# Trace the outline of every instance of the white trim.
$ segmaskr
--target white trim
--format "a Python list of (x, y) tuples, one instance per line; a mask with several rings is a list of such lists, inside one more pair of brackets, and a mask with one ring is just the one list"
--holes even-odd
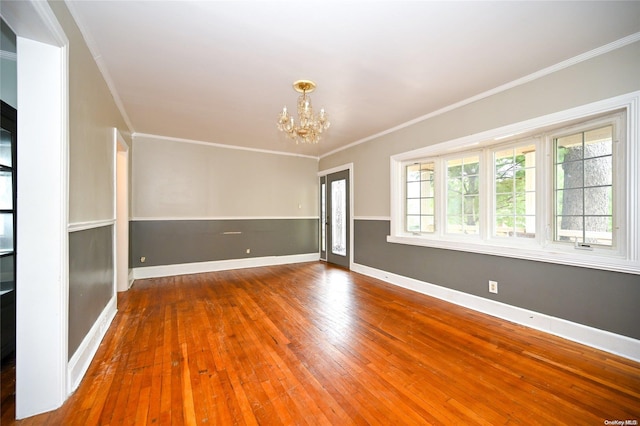
[(130, 171), (130, 148), (123, 136), (115, 126), (113, 132), (113, 215), (114, 219), (113, 234), (114, 283), (114, 291), (124, 291), (130, 288), (131, 282), (129, 279), (130, 268), (129, 255), (129, 234), (130, 212), (129, 197)]
[(99, 220), (80, 222), (76, 222), (68, 224), (68, 232), (74, 232), (103, 227), (112, 225), (115, 223), (115, 219), (106, 219), (104, 220)]
[(130, 221), (211, 221), (234, 220), (299, 220), (297, 219), (305, 220), (309, 219), (318, 220), (319, 216), (232, 216), (228, 217), (224, 216), (195, 216), (193, 217), (134, 217), (130, 218)]
[(74, 354), (69, 361), (67, 372), (67, 388), (70, 393), (76, 390), (85, 374), (98, 349), (100, 344), (106, 333), (117, 312), (117, 299), (114, 294), (111, 299), (89, 331)]
[(640, 340), (587, 326), (577, 323), (477, 296), (429, 283), (358, 264), (353, 264), (353, 271), (375, 278), (388, 283), (493, 316), (538, 330), (576, 342), (636, 361), (640, 361)]
[[(39, 1), (25, 1), (3, 4), (3, 12), (9, 12), (8, 24), (16, 31), (18, 90), (18, 196), (17, 259), (18, 291), (16, 295), (17, 316), (16, 321), (16, 417), (20, 419), (58, 408), (68, 396), (66, 376), (68, 361), (68, 296), (69, 292), (68, 221), (69, 196), (68, 192), (69, 160), (69, 42), (48, 3)], [(21, 282), (30, 284), (20, 287)], [(36, 308), (38, 315), (32, 315)]]
[(319, 161), (319, 157), (315, 156), (301, 154), (281, 151), (268, 150), (234, 145), (223, 144), (219, 143), (195, 140), (173, 137), (141, 133), (136, 132), (132, 134), (132, 138), (147, 138), (158, 139), (172, 142), (193, 144), (219, 148), (237, 150), (278, 155), (298, 157), (314, 159)]
[(383, 221), (390, 221), (392, 217), (388, 216), (354, 216), (354, 220), (364, 220)]
[[(639, 239), (636, 232), (640, 226), (640, 211), (636, 205), (640, 183), (636, 164), (640, 164), (640, 151), (637, 147), (640, 139), (639, 129), (640, 123), (640, 90), (562, 111), (474, 134), (394, 155), (390, 157), (390, 203), (391, 219), (390, 234), (387, 238), (387, 242), (440, 248), (502, 256), (636, 274), (640, 274), (640, 257), (638, 251)], [(514, 134), (522, 134), (561, 125), (601, 114), (614, 112), (622, 109), (626, 110), (627, 131), (622, 154), (626, 159), (626, 180), (621, 187), (625, 190), (619, 200), (626, 199), (626, 211), (619, 215), (627, 240), (626, 245), (616, 252), (602, 250), (577, 252), (573, 247), (567, 247), (543, 240), (538, 241), (538, 245), (523, 246), (530, 241), (509, 242), (492, 239), (481, 239), (457, 238), (442, 234), (414, 236), (404, 231), (402, 166), (404, 162), (415, 159), (447, 155), (464, 149), (481, 148), (495, 144), (495, 140), (505, 135)], [(544, 223), (551, 223), (546, 218)]]
[(636, 42), (640, 40), (640, 32), (638, 32), (600, 47), (538, 71), (521, 78), (502, 85), (461, 101), (427, 114), (394, 127), (364, 138), (360, 139), (349, 144), (335, 149), (327, 153), (320, 155), (320, 159), (327, 157), (342, 151), (408, 127), (426, 120), (446, 113), (478, 101), (536, 80), (580, 63), (594, 58)]
[(317, 176), (320, 177), (327, 176), (327, 175), (348, 170), (352, 171), (353, 167), (353, 163), (348, 163), (342, 165), (336, 166), (329, 169), (322, 170), (317, 172)]
[(254, 258), (213, 261), (179, 264), (154, 266), (133, 268), (133, 279), (142, 279), (192, 274), (221, 271), (265, 266), (269, 266), (319, 261), (319, 253), (309, 253), (296, 255), (258, 257)]

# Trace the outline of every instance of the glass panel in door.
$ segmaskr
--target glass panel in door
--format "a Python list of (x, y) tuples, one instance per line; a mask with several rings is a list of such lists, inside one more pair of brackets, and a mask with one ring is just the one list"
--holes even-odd
[(331, 252), (336, 255), (346, 256), (346, 183), (346, 179), (332, 181), (331, 186), (332, 207), (331, 216), (332, 217), (331, 228), (332, 241)]
[(328, 192), (326, 196), (326, 217), (325, 223), (327, 234), (327, 261), (347, 268), (350, 268), (350, 234), (349, 169), (331, 174), (326, 176), (326, 191)]

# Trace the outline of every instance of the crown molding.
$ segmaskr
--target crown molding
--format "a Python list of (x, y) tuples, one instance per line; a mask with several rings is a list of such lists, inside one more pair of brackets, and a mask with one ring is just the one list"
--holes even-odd
[(233, 145), (223, 144), (212, 142), (203, 141), (181, 138), (134, 132), (132, 135), (132, 139), (138, 138), (157, 139), (180, 143), (186, 143), (220, 148), (246, 151), (269, 154), (287, 156), (299, 157), (313, 159), (318, 161), (319, 157), (315, 156), (279, 151), (269, 150)]

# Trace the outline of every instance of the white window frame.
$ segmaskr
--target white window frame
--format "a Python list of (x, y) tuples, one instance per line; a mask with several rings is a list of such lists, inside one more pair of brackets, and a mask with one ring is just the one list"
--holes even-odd
[[(391, 198), (391, 231), (387, 242), (471, 252), (637, 274), (640, 274), (640, 173), (637, 168), (640, 163), (640, 91), (582, 106), (395, 155), (390, 158)], [(622, 111), (624, 119), (619, 129), (619, 142), (614, 142), (614, 221), (615, 247), (594, 247), (590, 250), (580, 250), (570, 244), (554, 241), (553, 232), (554, 209), (553, 200), (553, 168), (549, 165), (553, 152), (553, 139), (560, 127), (564, 131), (574, 123), (583, 126), (593, 117)], [(530, 140), (536, 139), (536, 195), (536, 239), (512, 239), (492, 237), (493, 215), (486, 214), (493, 208), (493, 170), (485, 164), (492, 164), (492, 156), (496, 149), (516, 145), (516, 137), (524, 134), (533, 135)], [(446, 159), (474, 153), (481, 151), (481, 182), (480, 190), (481, 226), (480, 236), (451, 235), (445, 233), (446, 209), (445, 201), (446, 181)], [(404, 224), (405, 217), (404, 168), (409, 162), (436, 161), (436, 233), (418, 234), (405, 231)]]
[(406, 221), (407, 214), (406, 210), (407, 204), (407, 167), (416, 164), (423, 164), (436, 163), (436, 159), (430, 158), (422, 158), (420, 159), (415, 159), (411, 161), (402, 162), (402, 175), (403, 189), (402, 187), (403, 195), (403, 207), (402, 205), (403, 216), (405, 220), (402, 225), (403, 227), (403, 231), (408, 234), (415, 235), (427, 234), (432, 235), (437, 232), (439, 217), (439, 207), (437, 201), (438, 188), (436, 186), (440, 180), (437, 175), (437, 171), (434, 171), (434, 224), (435, 232), (417, 232), (407, 230)]
[[(625, 235), (620, 226), (617, 226), (617, 222), (625, 223), (624, 217), (625, 213), (625, 198), (620, 196), (623, 192), (626, 185), (624, 155), (624, 135), (622, 131), (625, 126), (624, 114), (620, 113), (613, 121), (610, 117), (599, 118), (582, 123), (560, 129), (548, 135), (551, 163), (556, 163), (553, 159), (555, 152), (554, 140), (560, 137), (585, 131), (613, 123), (612, 165), (613, 173), (612, 177), (614, 222), (612, 236), (614, 244), (610, 247), (602, 246), (594, 246), (589, 249), (598, 251), (602, 254), (613, 254), (619, 256), (624, 255), (621, 250), (624, 246)], [(555, 206), (551, 206), (547, 220), (550, 226), (549, 233), (549, 243), (565, 249), (571, 244), (556, 241), (555, 216)], [(550, 187), (555, 188), (555, 176), (553, 168), (549, 169)]]
[(489, 203), (488, 210), (494, 214), (490, 217), (486, 218), (486, 239), (501, 245), (528, 247), (535, 247), (544, 243), (544, 233), (541, 229), (541, 223), (544, 221), (545, 211), (543, 207), (544, 203), (539, 194), (544, 191), (544, 182), (541, 167), (545, 157), (545, 145), (540, 137), (531, 136), (489, 146), (487, 150), (485, 158), (487, 164), (494, 164), (494, 156), (496, 152), (519, 147), (526, 145), (535, 145), (535, 167), (536, 171), (535, 182), (536, 203), (535, 212), (536, 223), (535, 226), (535, 238), (528, 239), (522, 238), (506, 238), (495, 235), (495, 195), (495, 186), (496, 182), (495, 175), (493, 168), (487, 168), (487, 173), (483, 176), (488, 184), (487, 204)]

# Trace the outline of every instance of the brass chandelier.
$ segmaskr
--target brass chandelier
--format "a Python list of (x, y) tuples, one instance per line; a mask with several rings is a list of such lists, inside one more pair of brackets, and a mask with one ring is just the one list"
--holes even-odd
[(307, 95), (315, 90), (316, 85), (313, 81), (307, 80), (299, 80), (293, 83), (294, 90), (301, 94), (298, 99), (297, 105), (298, 121), (296, 125), (294, 118), (290, 115), (285, 106), (278, 116), (277, 128), (284, 133), (290, 138), (295, 140), (296, 144), (302, 143), (317, 144), (323, 131), (329, 128), (330, 124), (328, 116), (323, 108), (317, 115), (314, 115), (310, 97)]

